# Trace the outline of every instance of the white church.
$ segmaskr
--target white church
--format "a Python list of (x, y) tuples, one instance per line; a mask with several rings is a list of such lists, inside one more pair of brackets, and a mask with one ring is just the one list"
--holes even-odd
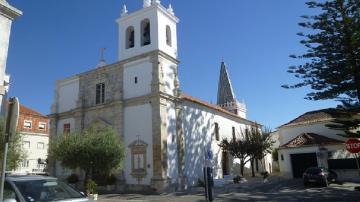
[[(126, 150), (126, 155), (123, 169), (117, 175), (120, 184), (125, 184), (127, 189), (143, 187), (148, 187), (160, 192), (175, 188), (184, 188), (197, 184), (197, 180), (203, 176), (202, 169), (204, 165), (206, 151), (212, 150), (213, 158), (214, 178), (218, 179), (233, 174), (237, 169), (233, 163), (233, 158), (221, 150), (218, 145), (223, 138), (231, 138), (239, 135), (242, 130), (256, 123), (246, 119), (246, 105), (236, 100), (225, 64), (221, 65), (217, 105), (206, 102), (181, 92), (178, 74), (177, 27), (179, 20), (175, 15), (171, 5), (167, 8), (160, 4), (160, 0), (144, 0), (143, 8), (135, 12), (129, 13), (125, 5), (117, 22), (119, 29), (119, 45), (118, 61), (109, 65), (102, 61), (93, 69), (56, 82), (55, 97), (50, 116), (50, 138), (64, 133), (83, 129), (93, 123), (98, 123), (111, 126), (118, 131), (124, 142)], [(72, 172), (62, 168), (58, 162), (51, 167), (52, 174), (62, 178), (68, 175)]]

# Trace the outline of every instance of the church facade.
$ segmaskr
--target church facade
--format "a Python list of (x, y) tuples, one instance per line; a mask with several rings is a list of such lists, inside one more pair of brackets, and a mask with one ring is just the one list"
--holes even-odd
[[(211, 151), (213, 155), (214, 178), (221, 178), (234, 173), (233, 160), (231, 156), (221, 151), (218, 145), (223, 138), (232, 138), (239, 135), (246, 127), (256, 123), (246, 119), (246, 108), (245, 104), (238, 102), (233, 91), (225, 63), (221, 64), (220, 76), (217, 105), (208, 103), (181, 92), (178, 75), (177, 32), (177, 24), (180, 20), (175, 16), (171, 4), (167, 9), (157, 0), (144, 0), (143, 8), (135, 12), (129, 14), (125, 6), (117, 22), (119, 26), (119, 51), (118, 62), (108, 65), (103, 61), (94, 69), (56, 82), (55, 97), (50, 116), (50, 138), (64, 133), (83, 129), (94, 123), (98, 123), (112, 126), (123, 139), (126, 150), (126, 155), (123, 170), (118, 173), (118, 179), (129, 188), (145, 186), (153, 188), (160, 192), (170, 188), (182, 188), (196, 184), (198, 178), (202, 178), (202, 169), (207, 151)], [(52, 174), (60, 177), (69, 176), (72, 172), (62, 168), (57, 161), (51, 168)]]

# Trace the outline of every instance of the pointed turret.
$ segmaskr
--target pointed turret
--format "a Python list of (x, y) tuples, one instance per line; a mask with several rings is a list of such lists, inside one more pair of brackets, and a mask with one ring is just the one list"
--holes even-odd
[(143, 8), (146, 8), (151, 6), (151, 0), (144, 0), (143, 4)]
[(226, 65), (224, 61), (221, 62), (220, 76), (218, 85), (217, 104), (218, 105), (228, 111), (238, 115), (239, 116), (243, 118), (246, 118), (246, 107), (244, 103), (240, 103), (236, 98), (231, 82)]
[(233, 101), (236, 100), (236, 99), (231, 83), (227, 69), (224, 61), (222, 61), (221, 64), (220, 76), (219, 80), (218, 87), (217, 104), (220, 105), (228, 103)]
[(121, 17), (123, 17), (127, 15), (128, 15), (128, 11), (126, 5), (124, 4), (122, 9), (121, 12)]

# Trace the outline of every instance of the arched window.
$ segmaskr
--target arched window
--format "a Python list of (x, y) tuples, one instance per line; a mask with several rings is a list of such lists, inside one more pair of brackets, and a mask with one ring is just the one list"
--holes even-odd
[(141, 45), (143, 46), (151, 44), (151, 40), (150, 29), (151, 31), (150, 23), (149, 19), (144, 19), (141, 23)]
[(131, 26), (127, 28), (126, 33), (126, 49), (133, 48), (135, 44), (134, 28), (135, 27)]
[(169, 25), (167, 25), (166, 28), (166, 41), (167, 45), (171, 47), (172, 45), (172, 40), (171, 29)]

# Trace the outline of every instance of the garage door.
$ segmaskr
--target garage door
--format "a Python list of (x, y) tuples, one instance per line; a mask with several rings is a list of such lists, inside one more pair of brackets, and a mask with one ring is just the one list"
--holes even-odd
[(290, 154), (291, 160), (293, 175), (294, 178), (300, 178), (305, 170), (310, 167), (317, 167), (317, 160), (316, 153), (304, 153), (300, 154)]

